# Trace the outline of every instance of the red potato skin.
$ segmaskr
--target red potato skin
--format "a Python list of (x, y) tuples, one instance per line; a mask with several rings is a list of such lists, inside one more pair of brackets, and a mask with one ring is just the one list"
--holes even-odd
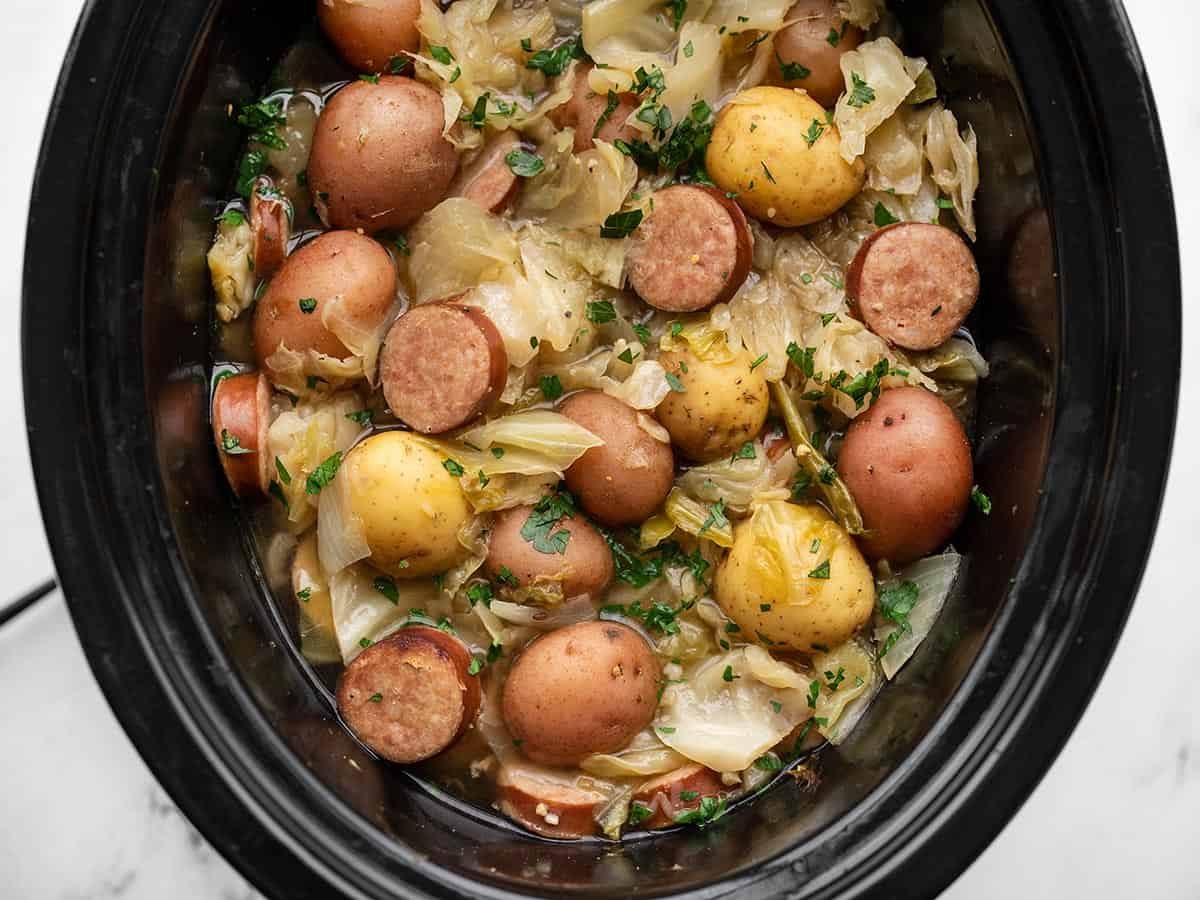
[(503, 766), (497, 781), (497, 804), (503, 813), (529, 830), (546, 837), (562, 839), (574, 839), (597, 834), (598, 827), (595, 817), (597, 811), (608, 799), (598, 792), (543, 781), (515, 766)]
[(609, 753), (620, 749), (650, 724), (656, 709), (660, 669), (652, 650), (638, 633), (627, 626), (612, 621), (589, 621), (561, 628), (538, 637), (517, 656), (502, 690), (502, 712), (509, 731), (529, 760), (548, 766), (573, 766), (592, 753)]
[(753, 236), (744, 213), (739, 205), (715, 188), (697, 185), (677, 185), (655, 192), (653, 199), (653, 209), (631, 236), (627, 257), (627, 272), (631, 288), (649, 305), (668, 312), (692, 312), (730, 300), (749, 275), (753, 253)]
[[(729, 792), (717, 773), (699, 764), (690, 764), (673, 771), (646, 781), (637, 788), (632, 801), (651, 810), (652, 814), (641, 822), (641, 828), (650, 829), (670, 827), (676, 825), (676, 816), (684, 812), (698, 808), (703, 797), (722, 797)], [(681, 796), (686, 792), (691, 799), (686, 800)]]
[[(774, 36), (774, 49), (767, 75), (768, 81), (775, 85), (806, 90), (812, 98), (826, 108), (834, 107), (845, 86), (839, 62), (843, 54), (858, 47), (864, 37), (861, 30), (844, 22), (833, 0), (801, 0), (786, 13), (784, 21), (793, 22)], [(785, 63), (798, 64), (810, 71), (805, 78), (788, 80), (783, 77), (781, 61)], [(836, 47), (828, 41), (831, 30), (838, 32), (839, 36)]]
[(597, 596), (611, 583), (614, 573), (612, 554), (600, 533), (576, 511), (574, 518), (564, 518), (555, 525), (554, 531), (565, 530), (570, 534), (564, 555), (542, 553), (519, 534), (534, 509), (530, 505), (502, 511), (497, 515), (489, 540), (489, 553), (484, 563), (485, 570), (492, 579), (499, 579), (502, 568), (507, 568), (521, 587), (529, 587), (540, 579), (551, 580), (561, 576), (562, 589), (564, 598), (586, 594)]
[(469, 675), (470, 653), (458, 638), (437, 629), (424, 626), (409, 626), (364, 650), (348, 665), (339, 679), (337, 691), (338, 710), (343, 721), (366, 746), (383, 758), (403, 765), (428, 759), (449, 747), (472, 725), (480, 707), (481, 693), (478, 677)]
[(380, 377), (385, 397), (392, 412), (416, 431), (425, 434), (443, 433), (466, 424), (484, 412), (503, 391), (507, 376), (508, 363), (502, 337), (487, 315), (479, 308), (442, 302), (413, 308), (398, 319), (389, 332), (380, 357)]
[(971, 251), (961, 237), (943, 226), (923, 223), (897, 223), (876, 231), (865, 240), (847, 270), (845, 281), (852, 312), (873, 332), (896, 346), (911, 350), (928, 350), (939, 346), (951, 337), (971, 312), (979, 296), (980, 274)]
[[(365, 323), (380, 322), (390, 309), (395, 299), (396, 275), (392, 258), (377, 241), (354, 232), (337, 231), (326, 233), (306, 244), (288, 258), (256, 305), (254, 321), (254, 348), (259, 367), (267, 367), (265, 362), (284, 342), (290, 350), (311, 350), (336, 358), (347, 358), (351, 352), (322, 322), (322, 304), (337, 296), (353, 302), (357, 317)], [(310, 313), (304, 313), (299, 304), (299, 299), (315, 298), (318, 306)]]
[(477, 156), (461, 168), (448, 192), (449, 197), (460, 197), (470, 200), (488, 212), (499, 215), (512, 206), (519, 191), (519, 178), (508, 165), (506, 157), (521, 147), (521, 142), (517, 132), (506, 130), (498, 135), (480, 150)]
[(604, 524), (615, 527), (642, 522), (656, 512), (670, 492), (674, 477), (674, 457), (670, 445), (657, 440), (638, 424), (637, 411), (617, 399), (597, 391), (584, 391), (572, 395), (560, 405), (559, 412), (576, 422), (605, 442), (602, 446), (591, 448), (566, 471), (565, 478), (568, 488), (588, 513)]
[(318, 19), (324, 31), (348, 65), (361, 73), (378, 73), (388, 70), (390, 59), (420, 49), (420, 35), (416, 23), (420, 13), (420, 0), (318, 0), (317, 7)]
[(287, 256), (291, 228), (288, 202), (274, 191), (274, 181), (264, 176), (257, 180), (250, 202), (250, 224), (254, 241), (252, 253), (255, 274), (261, 278), (269, 278), (281, 267)]
[(329, 227), (373, 232), (406, 227), (443, 199), (457, 172), (458, 158), (454, 147), (442, 136), (443, 110), (440, 94), (422, 83), (406, 77), (383, 76), (376, 83), (360, 80), (345, 86), (329, 101), (317, 123), (307, 171), (318, 214)]
[(596, 126), (607, 109), (608, 96), (595, 94), (588, 85), (588, 78), (593, 66), (580, 66), (577, 72), (572, 98), (565, 104), (551, 113), (552, 120), (561, 128), (574, 127), (574, 152), (580, 153), (594, 147), (596, 139), (611, 143), (619, 139), (628, 142), (642, 138), (642, 133), (632, 126), (624, 123), (637, 111), (641, 101), (635, 93), (620, 93), (617, 107), (597, 130)]
[(950, 408), (935, 395), (920, 387), (904, 387), (884, 391), (870, 410), (856, 419), (849, 429), (838, 458), (837, 471), (850, 490), (862, 514), (867, 533), (858, 539), (862, 550), (871, 560), (887, 560), (894, 566), (903, 566), (944, 546), (962, 522), (966, 512), (974, 477), (970, 446), (962, 426)]
[[(212, 423), (215, 445), (224, 472), (236, 496), (247, 497), (266, 494), (270, 481), (271, 462), (267, 440), (270, 410), (270, 387), (266, 376), (260, 373), (245, 373), (221, 379), (215, 386), (212, 403)], [(224, 433), (238, 441), (239, 448), (251, 451), (247, 453), (228, 453), (223, 446)]]

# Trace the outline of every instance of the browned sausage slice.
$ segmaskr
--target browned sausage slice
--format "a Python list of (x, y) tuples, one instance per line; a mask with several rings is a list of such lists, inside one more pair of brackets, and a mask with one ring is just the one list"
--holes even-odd
[(855, 313), (871, 331), (897, 346), (912, 350), (927, 350), (939, 346), (952, 336), (971, 311), (979, 295), (980, 275), (971, 250), (957, 234), (943, 226), (921, 223), (899, 223), (879, 230), (865, 240), (846, 273), (846, 292)]
[(231, 486), (237, 496), (248, 496), (268, 491), (272, 466), (268, 446), (267, 434), (270, 423), (270, 386), (265, 374), (246, 373), (220, 379), (215, 387), (212, 404), (212, 423), (215, 442), (222, 467)]
[(693, 185), (677, 185), (653, 194), (653, 208), (631, 237), (627, 255), (627, 269), (630, 285), (645, 302), (659, 309), (671, 312), (697, 311), (730, 299), (745, 280), (750, 270), (754, 240), (747, 221), (739, 206), (716, 189)]
[(261, 278), (268, 278), (281, 266), (287, 257), (291, 220), (291, 204), (275, 187), (274, 182), (268, 177), (262, 176), (256, 181), (250, 202), (250, 222), (253, 238), (252, 256), (255, 274)]
[(679, 814), (699, 808), (702, 798), (722, 796), (728, 792), (717, 773), (703, 766), (693, 763), (642, 783), (635, 792), (632, 803), (650, 810), (651, 814), (640, 822), (641, 826), (648, 829), (668, 827), (676, 824), (676, 818)]
[(619, 139), (627, 142), (642, 138), (642, 133), (626, 122), (638, 109), (641, 101), (637, 95), (632, 93), (617, 94), (617, 105), (612, 111), (608, 110), (609, 100), (607, 94), (595, 94), (587, 82), (592, 66), (581, 66), (577, 71), (572, 99), (552, 113), (553, 119), (560, 128), (574, 127), (574, 152), (579, 153), (594, 147), (594, 141), (599, 140), (611, 143)]
[(380, 359), (380, 376), (385, 397), (393, 413), (416, 431), (426, 434), (442, 433), (465, 424), (481, 414), (503, 390), (507, 375), (507, 357), (501, 336), (489, 318), (478, 308), (442, 302), (413, 308), (397, 320), (388, 333)]
[(577, 838), (597, 833), (596, 813), (609, 800), (604, 794), (570, 784), (566, 779), (541, 772), (535, 768), (509, 764), (502, 767), (497, 780), (498, 806), (503, 813), (535, 833), (554, 838)]
[(507, 162), (507, 155), (520, 148), (520, 139), (516, 132), (508, 130), (502, 132), (480, 150), (472, 160), (461, 168), (458, 175), (448, 191), (448, 196), (468, 199), (489, 212), (500, 214), (510, 206), (517, 193), (519, 179)]
[(339, 679), (337, 697), (340, 717), (367, 747), (389, 761), (408, 764), (428, 759), (450, 746), (471, 725), (479, 709), (481, 693), (478, 678), (469, 674), (470, 653), (457, 637), (427, 626), (410, 626), (362, 651), (347, 667)]

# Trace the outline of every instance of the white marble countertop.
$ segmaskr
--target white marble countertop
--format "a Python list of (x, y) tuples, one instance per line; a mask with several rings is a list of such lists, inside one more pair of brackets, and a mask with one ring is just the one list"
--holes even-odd
[[(1200, 459), (1191, 452), (1200, 440), (1200, 420), (1184, 415), (1176, 439), (1177, 450), (1155, 548), (1132, 617), (1097, 695), (1061, 756), (1014, 821), (945, 895), (950, 900), (1081, 897), (1200, 898), (1200, 715), (1190, 686), (1200, 668), (1200, 641), (1191, 634), (1200, 593), (1191, 563), (1200, 529)], [(61, 599), (55, 596), (0, 630), (0, 835), (0, 895), (18, 900), (123, 898), (130, 900), (252, 899), (259, 896), (188, 824), (154, 780), (119, 727), (90, 674)], [(43, 580), (52, 570), (34, 495), (22, 422), (18, 323), (24, 230), (30, 185), (45, 113), (81, 0), (7, 0), (0, 67), (12, 87), (6, 97), (7, 139), (0, 143), (0, 171), (5, 171), (10, 199), (0, 246), (0, 352), (0, 419), (12, 438), (0, 445), (0, 471), (5, 472), (0, 507), (0, 570), (7, 571), (5, 597)], [(1200, 279), (1200, 186), (1180, 177), (1200, 154), (1200, 57), (1190, 40), (1200, 40), (1200, 23), (1189, 0), (1126, 0), (1136, 30), (1142, 37), (1173, 166), (1187, 297)], [(1181, 410), (1200, 402), (1200, 325), (1188, 316)], [(1168, 22), (1172, 40), (1160, 39)]]

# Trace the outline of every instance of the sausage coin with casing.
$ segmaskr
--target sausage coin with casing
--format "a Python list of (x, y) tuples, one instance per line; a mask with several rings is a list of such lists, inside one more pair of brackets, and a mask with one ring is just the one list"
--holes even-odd
[(497, 802), (501, 811), (530, 830), (547, 837), (558, 838), (577, 838), (594, 834), (598, 831), (596, 814), (609, 800), (608, 796), (596, 790), (578, 785), (573, 778), (533, 766), (507, 762), (501, 769), (497, 781)]
[(858, 539), (865, 554), (875, 560), (886, 559), (895, 566), (902, 566), (944, 546), (965, 516), (973, 481), (973, 468), (969, 443), (959, 420), (941, 398), (920, 387), (904, 387), (884, 391), (874, 405), (850, 426), (839, 454), (837, 470), (860, 509), (867, 532)]
[(627, 253), (627, 269), (630, 286), (648, 304), (662, 310), (673, 312), (697, 311), (731, 298), (748, 276), (752, 259), (753, 239), (746, 217), (739, 206), (716, 189), (695, 185), (676, 185), (653, 194), (653, 208), (632, 235)]
[(803, 89), (823, 107), (830, 108), (836, 103), (845, 86), (839, 62), (843, 54), (858, 47), (863, 37), (862, 31), (845, 21), (833, 0), (800, 0), (785, 14), (784, 21), (791, 23), (774, 35), (774, 50), (768, 70), (768, 78), (772, 84)]
[(394, 414), (416, 431), (426, 434), (442, 433), (466, 424), (486, 410), (504, 389), (508, 365), (502, 338), (491, 320), (478, 308), (444, 302), (415, 307), (397, 320), (388, 333), (380, 357), (380, 378), (387, 403)]
[(328, 103), (317, 122), (307, 172), (316, 208), (323, 221), (332, 228), (360, 229), (368, 233), (407, 226), (442, 200), (456, 173), (458, 159), (453, 145), (442, 135), (444, 116), (441, 96), (431, 88), (408, 77), (384, 76), (374, 83), (360, 79), (341, 89)]
[(498, 215), (510, 206), (518, 191), (519, 179), (507, 161), (508, 155), (520, 149), (521, 144), (518, 134), (511, 130), (505, 130), (479, 149), (471, 159), (463, 164), (448, 191), (448, 196), (468, 199), (487, 211)]
[(642, 133), (625, 122), (638, 110), (641, 101), (635, 93), (616, 94), (618, 104), (610, 111), (608, 94), (596, 94), (589, 85), (589, 74), (592, 70), (592, 66), (581, 66), (577, 71), (573, 94), (570, 100), (551, 115), (560, 127), (574, 127), (574, 152), (580, 153), (593, 148), (595, 139), (611, 143), (619, 139), (628, 142), (644, 138)]
[(272, 460), (268, 448), (270, 389), (267, 378), (262, 373), (246, 373), (223, 378), (217, 382), (212, 399), (212, 424), (215, 442), (222, 467), (236, 495), (245, 496), (266, 493), (270, 483)]
[(911, 350), (932, 350), (949, 339), (970, 313), (979, 295), (980, 275), (971, 250), (962, 238), (944, 226), (922, 223), (899, 223), (879, 230), (865, 240), (846, 272), (846, 292), (855, 313), (870, 330), (896, 346)]
[(610, 753), (619, 750), (650, 724), (656, 709), (660, 670), (652, 649), (642, 637), (630, 627), (612, 621), (589, 621), (561, 628), (538, 637), (517, 656), (503, 688), (502, 713), (509, 732), (528, 758), (543, 765), (570, 766), (595, 753)]
[(260, 366), (271, 372), (267, 360), (283, 345), (294, 351), (311, 351), (340, 359), (353, 355), (326, 322), (343, 321), (353, 332), (368, 334), (380, 326), (395, 300), (396, 276), (392, 259), (379, 243), (368, 237), (350, 231), (333, 231), (324, 234), (304, 245), (287, 259), (256, 306), (254, 321), (254, 345), (256, 358)]
[(416, 24), (421, 11), (421, 0), (321, 0), (317, 4), (317, 15), (322, 28), (337, 49), (340, 56), (355, 70), (362, 73), (378, 73), (390, 70), (393, 58), (407, 63), (404, 52), (419, 50), (421, 37)]
[(489, 577), (503, 581), (515, 579), (520, 587), (561, 585), (562, 597), (567, 598), (584, 594), (597, 595), (613, 581), (614, 569), (611, 551), (600, 533), (576, 511), (550, 522), (562, 510), (561, 503), (550, 498), (542, 501), (536, 506), (521, 506), (498, 514), (489, 539), (489, 553), (484, 565)]
[(338, 710), (342, 719), (366, 746), (389, 761), (406, 764), (426, 760), (450, 746), (473, 722), (479, 709), (481, 693), (478, 678), (469, 674), (471, 655), (459, 639), (438, 629), (414, 625), (368, 647), (349, 664), (340, 677), (337, 692)]
[(587, 512), (603, 523), (614, 527), (642, 522), (655, 513), (671, 490), (674, 476), (674, 459), (670, 445), (657, 439), (639, 424), (638, 412), (620, 400), (598, 391), (581, 391), (571, 396), (559, 406), (559, 411), (604, 441), (603, 445), (588, 449), (564, 474), (567, 486)]
[(697, 809), (705, 797), (718, 797), (727, 794), (728, 790), (717, 773), (699, 764), (692, 763), (672, 771), (649, 779), (636, 788), (632, 803), (650, 811), (649, 815), (642, 813), (642, 827), (649, 829), (669, 827), (677, 824), (676, 819), (680, 814)]
[(250, 222), (253, 239), (252, 256), (255, 274), (261, 278), (268, 278), (276, 272), (287, 257), (293, 211), (290, 202), (276, 189), (273, 181), (269, 177), (261, 176), (255, 183), (250, 202)]

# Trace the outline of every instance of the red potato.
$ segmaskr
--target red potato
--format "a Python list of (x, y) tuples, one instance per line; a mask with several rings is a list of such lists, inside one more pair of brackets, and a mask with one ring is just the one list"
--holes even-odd
[(611, 551), (598, 531), (577, 512), (573, 518), (563, 518), (552, 527), (552, 532), (566, 531), (569, 535), (563, 553), (543, 553), (521, 535), (521, 530), (534, 512), (534, 507), (524, 506), (498, 513), (489, 540), (489, 554), (483, 566), (492, 579), (499, 578), (504, 568), (524, 587), (560, 582), (564, 598), (587, 594), (596, 596), (612, 582), (614, 568)]
[(655, 712), (660, 669), (652, 649), (635, 630), (611, 621), (591, 621), (572, 625), (544, 634), (528, 645), (515, 660), (502, 691), (502, 712), (509, 731), (529, 760), (549, 766), (573, 766), (590, 754), (616, 752), (650, 724)]
[(468, 199), (487, 211), (499, 215), (511, 206), (519, 190), (519, 179), (507, 162), (507, 156), (521, 147), (520, 135), (510, 129), (498, 134), (461, 167), (457, 176), (448, 191), (448, 196)]
[(723, 796), (729, 792), (717, 773), (703, 766), (692, 763), (663, 775), (652, 778), (638, 786), (631, 802), (650, 810), (651, 814), (642, 820), (641, 827), (648, 829), (669, 827), (677, 824), (676, 817), (685, 812), (697, 809), (703, 798)]
[(649, 305), (670, 312), (697, 311), (731, 298), (749, 274), (753, 251), (753, 237), (744, 213), (737, 204), (716, 189), (694, 185), (677, 185), (654, 193), (652, 210), (631, 236), (627, 254), (627, 270), (630, 286)]
[(574, 127), (574, 151), (579, 153), (594, 147), (594, 140), (600, 140), (611, 143), (619, 139), (628, 142), (645, 137), (640, 131), (626, 122), (638, 109), (641, 101), (635, 93), (618, 93), (618, 106), (605, 117), (609, 101), (608, 96), (594, 93), (589, 86), (588, 77), (592, 66), (580, 66), (577, 72), (572, 98), (552, 113), (552, 118), (560, 128)]
[(845, 86), (839, 63), (843, 54), (858, 47), (864, 37), (861, 30), (845, 22), (833, 0), (800, 0), (787, 13), (784, 20), (791, 23), (774, 36), (774, 52), (768, 71), (768, 82), (779, 86), (804, 89), (823, 107), (829, 108), (835, 105)]
[(477, 308), (442, 302), (413, 308), (397, 320), (388, 333), (380, 358), (380, 378), (388, 405), (396, 417), (420, 433), (437, 434), (462, 426), (484, 412), (502, 392), (506, 381), (508, 362), (502, 338), (488, 316)]
[(444, 199), (457, 170), (458, 159), (455, 149), (442, 135), (444, 117), (441, 96), (431, 88), (408, 77), (384, 76), (376, 83), (360, 80), (343, 87), (329, 102), (318, 120), (307, 171), (318, 214), (332, 228), (360, 229), (368, 233), (407, 226)]
[[(295, 351), (311, 350), (336, 358), (347, 358), (352, 354), (323, 322), (323, 306), (336, 298), (343, 304), (343, 311), (367, 332), (378, 327), (391, 308), (395, 298), (396, 272), (391, 257), (378, 242), (354, 232), (337, 231), (326, 233), (303, 246), (287, 259), (256, 306), (254, 322), (254, 348), (258, 365), (267, 369), (266, 361), (283, 344)], [(300, 303), (312, 299), (316, 304)]]
[(390, 61), (395, 57), (401, 57), (406, 51), (413, 52), (419, 49), (420, 39), (417, 22), (421, 9), (420, 0), (319, 0), (317, 7), (318, 19), (322, 28), (347, 64), (360, 73), (378, 73), (390, 70)]
[(426, 760), (451, 746), (473, 722), (479, 709), (481, 694), (478, 678), (469, 674), (470, 652), (457, 638), (438, 629), (422, 626), (409, 626), (364, 650), (349, 664), (340, 677), (337, 690), (338, 711), (343, 721), (367, 747), (388, 761), (405, 764)]
[(272, 465), (267, 436), (270, 423), (270, 388), (267, 378), (262, 373), (246, 373), (220, 379), (214, 390), (212, 404), (212, 423), (214, 439), (222, 467), (233, 490), (240, 497), (265, 494), (270, 484)]
[(856, 419), (848, 431), (838, 459), (837, 470), (853, 496), (861, 512), (868, 533), (858, 539), (866, 556), (901, 566), (937, 550), (947, 542), (964, 518), (973, 482), (973, 468), (969, 443), (959, 420), (943, 401), (921, 387), (904, 387), (884, 391), (869, 411)]
[(639, 424), (637, 411), (619, 400), (597, 391), (584, 391), (574, 394), (561, 404), (558, 411), (590, 431), (603, 441), (603, 445), (590, 449), (567, 470), (565, 477), (568, 488), (588, 513), (605, 524), (614, 527), (642, 522), (657, 511), (672, 488), (674, 476), (674, 457), (670, 445), (657, 440)]
[(980, 291), (980, 275), (971, 250), (957, 234), (943, 226), (921, 223), (899, 223), (876, 231), (865, 240), (846, 272), (845, 284), (852, 311), (870, 330), (896, 346), (911, 350), (928, 350), (939, 346), (951, 337), (973, 308)]
[(598, 833), (596, 814), (610, 799), (600, 792), (579, 787), (560, 777), (525, 766), (507, 764), (501, 768), (497, 781), (498, 806), (503, 813), (528, 829), (543, 836), (563, 839), (578, 838)]
[(261, 278), (270, 278), (286, 260), (291, 230), (292, 204), (275, 188), (274, 181), (262, 175), (256, 182), (250, 201), (250, 223), (253, 240), (252, 257), (255, 274)]

